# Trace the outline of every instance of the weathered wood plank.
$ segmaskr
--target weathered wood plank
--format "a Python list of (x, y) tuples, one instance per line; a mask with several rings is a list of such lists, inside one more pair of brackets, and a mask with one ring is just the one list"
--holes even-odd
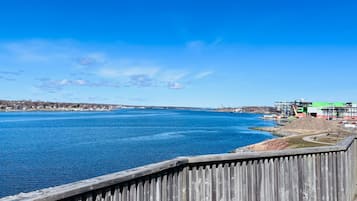
[(218, 188), (217, 189), (218, 201), (224, 200), (224, 199), (223, 195), (224, 197), (223, 181), (224, 177), (223, 164), (219, 164), (217, 168), (218, 179), (217, 186)]
[(173, 175), (172, 173), (168, 173), (167, 178), (167, 201), (173, 201)]
[(125, 184), (123, 189), (122, 200), (125, 201), (129, 201), (130, 200), (129, 197), (130, 196), (129, 193), (128, 184)]
[(156, 199), (154, 200), (158, 201), (162, 201), (162, 196), (161, 198), (162, 194), (161, 196), (162, 188), (162, 177), (160, 176), (156, 178), (156, 191), (155, 195), (156, 193)]
[(174, 201), (178, 201), (178, 175), (177, 171), (175, 171), (172, 176), (173, 176), (172, 179), (172, 196), (173, 196), (172, 200)]
[(236, 165), (236, 184), (237, 188), (236, 193), (237, 199), (238, 201), (242, 201), (243, 199), (243, 186), (242, 188), (243, 184), (241, 183), (243, 183), (243, 179), (242, 166), (242, 162), (237, 162)]
[(121, 191), (119, 186), (117, 186), (115, 187), (114, 196), (114, 201), (121, 201)]
[(236, 178), (236, 173), (235, 169), (236, 171), (235, 165), (236, 167), (236, 163), (230, 163), (229, 168), (229, 196), (231, 201), (235, 201), (237, 200), (236, 197), (236, 180), (235, 182)]
[(339, 195), (338, 194), (338, 180), (339, 180), (338, 176), (337, 167), (336, 152), (332, 152), (334, 153), (329, 153), (330, 158), (331, 162), (331, 184), (331, 188), (330, 188), (332, 192), (331, 200), (335, 200), (338, 201), (339, 199), (338, 200)]
[(138, 201), (144, 201), (144, 187), (143, 183), (144, 183), (141, 179), (137, 184), (137, 196), (136, 196)]
[(204, 189), (204, 179), (203, 166), (199, 166), (197, 177), (198, 194), (198, 196), (197, 197), (199, 201), (203, 201), (204, 199), (204, 194), (205, 196)]
[(212, 188), (211, 186), (212, 182), (212, 178), (211, 167), (208, 165), (206, 165), (204, 175), (205, 173), (204, 187), (205, 189), (204, 194), (205, 192), (204, 196), (204, 200), (207, 201), (211, 201), (212, 199), (211, 194), (212, 196)]
[(229, 171), (228, 164), (226, 163), (224, 163), (223, 168), (223, 176), (222, 180), (223, 188), (222, 195), (223, 193), (223, 200), (230, 201), (229, 196), (229, 187), (230, 189), (229, 182), (230, 184), (229, 179)]
[(250, 201), (254, 201), (253, 198), (253, 192), (254, 194), (253, 190), (254, 186), (253, 185), (253, 180), (255, 179), (253, 173), (254, 175), (253, 171), (254, 173), (253, 166), (253, 161), (249, 160), (251, 161), (248, 161), (246, 168), (247, 167), (246, 171), (247, 173), (247, 188), (246, 186), (248, 193), (247, 200)]
[(249, 195), (249, 178), (250, 176), (248, 171), (249, 169), (249, 165), (247, 161), (243, 161), (242, 166), (242, 176), (243, 180), (242, 185), (242, 190), (243, 200), (248, 200), (250, 196)]
[(287, 200), (285, 194), (285, 181), (284, 172), (285, 174), (284, 162), (283, 164), (284, 160), (282, 156), (281, 159), (280, 157), (278, 162), (277, 160), (278, 167), (277, 172), (278, 170), (278, 190), (277, 188), (279, 195), (279, 201), (282, 201)]
[(316, 184), (315, 182), (316, 190), (316, 200), (318, 201), (322, 201), (321, 184), (321, 182), (324, 178), (321, 177), (321, 163), (320, 154), (316, 154), (315, 159), (315, 164), (316, 178), (320, 178), (321, 179), (316, 179)]
[(190, 190), (189, 188), (190, 194), (190, 201), (198, 201), (196, 197), (197, 191), (197, 187), (196, 189), (197, 184), (196, 179), (197, 181), (197, 169), (198, 168), (194, 167), (190, 170), (190, 180), (189, 180), (191, 185), (190, 186)]
[(161, 201), (167, 201), (167, 174), (165, 174), (162, 176), (161, 187)]
[(212, 201), (216, 201), (218, 200), (217, 197), (218, 196), (217, 193), (217, 187), (218, 189), (217, 184), (218, 177), (217, 173), (216, 164), (213, 164), (212, 167)]
[(136, 201), (136, 187), (135, 183), (131, 183), (129, 190), (130, 192), (129, 193), (130, 195), (129, 200), (132, 201)]
[(324, 201), (329, 201), (328, 196), (328, 190), (327, 192), (328, 187), (327, 178), (328, 178), (327, 173), (328, 173), (327, 169), (328, 170), (326, 162), (326, 156), (323, 152), (320, 156), (321, 172), (320, 183), (321, 181), (321, 200)]
[(298, 161), (297, 163), (298, 157), (296, 156), (292, 156), (289, 164), (291, 169), (292, 179), (292, 201), (299, 201), (299, 191), (298, 187), (299, 179), (297, 172), (298, 172)]
[[(150, 191), (149, 189), (150, 195), (148, 196), (150, 196), (149, 200), (151, 201), (155, 201), (156, 193), (156, 188), (155, 190), (156, 184), (156, 178), (154, 177), (150, 179)], [(141, 193), (142, 195), (142, 192)]]

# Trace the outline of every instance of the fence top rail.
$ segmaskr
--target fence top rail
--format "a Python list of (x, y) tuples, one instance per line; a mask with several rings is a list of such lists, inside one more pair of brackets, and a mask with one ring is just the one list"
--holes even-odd
[(292, 156), (310, 154), (324, 153), (331, 152), (344, 151), (348, 149), (353, 142), (356, 136), (350, 136), (342, 140), (335, 145), (329, 146), (312, 147), (304, 148), (291, 149), (272, 151), (258, 151), (260, 152), (247, 151), (232, 153), (219, 154), (203, 155), (190, 157), (188, 158), (189, 164), (202, 163), (209, 163), (227, 161), (231, 161), (257, 159), (275, 158), (277, 157)]
[(183, 157), (178, 157), (178, 158), (148, 165), (135, 168), (118, 172), (97, 177), (89, 179), (79, 181), (63, 185), (39, 190), (27, 193), (21, 193), (17, 195), (5, 197), (0, 199), (0, 201), (4, 201), (27, 200), (29, 201), (34, 200), (40, 200), (44, 201), (49, 200), (57, 200), (67, 198), (84, 193), (111, 186), (121, 183), (129, 182), (136, 179), (147, 176), (159, 173), (172, 168), (176, 168), (188, 163), (187, 158)]
[(118, 184), (128, 182), (134, 181), (143, 177), (159, 174), (164, 174), (165, 172), (173, 169), (201, 163), (210, 163), (212, 164), (222, 162), (252, 160), (301, 155), (308, 154), (326, 153), (331, 152), (344, 151), (348, 149), (356, 138), (355, 136), (350, 136), (333, 146), (325, 146), (309, 148), (305, 148), (260, 152), (243, 152), (219, 154), (204, 155), (188, 157), (179, 157), (174, 159), (152, 164), (110, 174), (76, 182), (26, 193), (21, 193), (16, 195), (0, 198), (0, 201), (49, 201), (67, 198)]

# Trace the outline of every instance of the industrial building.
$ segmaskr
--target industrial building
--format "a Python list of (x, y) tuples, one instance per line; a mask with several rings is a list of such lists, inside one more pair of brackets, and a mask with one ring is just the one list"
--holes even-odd
[(304, 117), (309, 116), (331, 120), (334, 119), (353, 120), (357, 120), (357, 103), (347, 102), (309, 102), (302, 100), (298, 100), (291, 102), (276, 102), (275, 106), (277, 110), (281, 115), (283, 117), (287, 117), (294, 116), (300, 118)]

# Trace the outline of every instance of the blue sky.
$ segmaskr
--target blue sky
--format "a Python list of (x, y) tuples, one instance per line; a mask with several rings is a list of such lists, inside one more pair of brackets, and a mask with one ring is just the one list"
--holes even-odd
[(23, 0), (0, 1), (0, 99), (23, 99), (57, 101), (110, 103), (144, 105), (162, 105), (211, 107), (253, 105), (271, 105), (277, 100), (292, 100), (300, 98), (324, 101), (357, 101), (357, 4), (353, 1), (304, 1), (184, 1), (105, 1)]

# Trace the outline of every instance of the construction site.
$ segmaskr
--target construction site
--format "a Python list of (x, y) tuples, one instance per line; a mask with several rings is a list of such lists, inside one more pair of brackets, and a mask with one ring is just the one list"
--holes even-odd
[(298, 118), (309, 117), (314, 117), (329, 120), (357, 120), (357, 103), (349, 102), (310, 102), (302, 100), (295, 100), (297, 101), (287, 102), (288, 101), (282, 102), (276, 102), (275, 105), (276, 109), (279, 114), (279, 118), (285, 118), (294, 117)]
[(333, 145), (351, 135), (356, 135), (357, 131), (357, 103), (347, 102), (310, 102), (302, 100), (295, 100), (297, 101), (286, 102), (276, 102), (275, 106), (277, 113), (272, 115), (268, 120), (277, 120), (277, 125), (273, 127), (263, 127), (251, 128), (257, 130), (270, 132), (277, 136), (283, 137), (266, 141), (246, 147), (249, 150), (259, 151), (274, 150), (308, 147), (313, 147), (325, 145)]

